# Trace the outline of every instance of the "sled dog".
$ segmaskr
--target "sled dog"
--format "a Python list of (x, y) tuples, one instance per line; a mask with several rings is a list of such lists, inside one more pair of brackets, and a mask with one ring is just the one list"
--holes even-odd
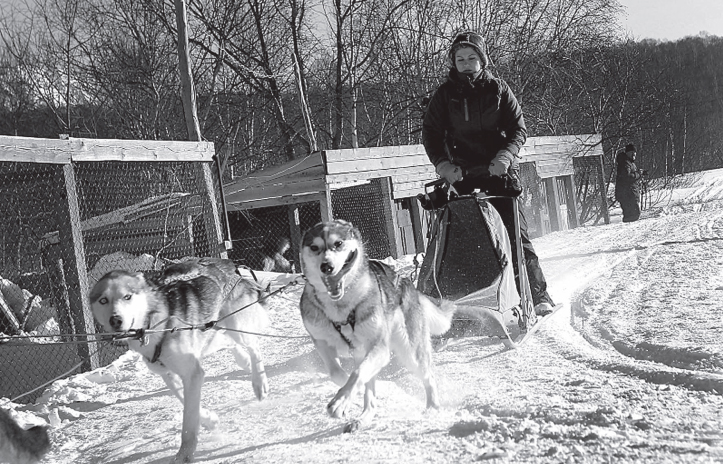
[[(236, 331), (260, 332), (269, 325), (268, 315), (264, 307), (257, 303), (261, 290), (260, 286), (239, 276), (233, 263), (229, 260), (202, 258), (171, 265), (165, 268), (157, 281), (146, 277), (142, 274), (120, 270), (111, 271), (99, 280), (90, 293), (91, 308), (95, 318), (108, 332), (123, 332), (135, 329), (162, 330), (162, 333), (149, 333), (139, 339), (130, 339), (128, 343), (131, 349), (141, 354), (151, 370), (161, 375), (171, 391), (180, 399), (184, 407), (181, 446), (173, 462), (189, 462), (197, 446), (199, 422), (212, 427), (217, 420), (215, 414), (200, 407), (201, 389), (204, 379), (204, 373), (200, 362), (203, 356), (219, 348), (215, 338), (223, 332), (235, 343), (233, 352), (239, 367), (252, 373), (252, 384), (256, 397), (261, 401), (268, 392), (268, 383), (257, 341), (253, 335)], [(215, 328), (232, 330), (183, 330), (191, 325), (202, 325), (219, 320)]]
[[(432, 374), (431, 335), (439, 335), (449, 330), (454, 305), (445, 301), (441, 307), (415, 289), (409, 279), (401, 277), (390, 267), (378, 261), (368, 259), (359, 230), (346, 221), (336, 220), (317, 224), (303, 235), (301, 246), (301, 266), (307, 281), (300, 302), (302, 320), (330, 374), (331, 380), (341, 387), (327, 406), (328, 415), (337, 418), (347, 417), (355, 394), (365, 387), (363, 413), (345, 425), (344, 432), (353, 432), (371, 423), (375, 412), (375, 379), (381, 369), (389, 364), (392, 352), (401, 359), (403, 365), (423, 381), (426, 393), (427, 408), (439, 408), (439, 403), (436, 384)], [(354, 368), (349, 376), (342, 368), (339, 357), (350, 357), (354, 359)]]
[(21, 464), (30, 464), (37, 463), (50, 448), (50, 443), (46, 427), (38, 426), (31, 427), (27, 430), (22, 428), (17, 424), (6, 410), (0, 408), (0, 463)]

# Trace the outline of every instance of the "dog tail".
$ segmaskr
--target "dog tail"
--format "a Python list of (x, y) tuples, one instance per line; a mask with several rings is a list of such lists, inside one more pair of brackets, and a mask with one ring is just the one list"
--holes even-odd
[(439, 305), (426, 298), (422, 298), (422, 303), (429, 326), (431, 336), (432, 335), (442, 335), (450, 329), (451, 325), (451, 321), (456, 309), (454, 302), (443, 299)]

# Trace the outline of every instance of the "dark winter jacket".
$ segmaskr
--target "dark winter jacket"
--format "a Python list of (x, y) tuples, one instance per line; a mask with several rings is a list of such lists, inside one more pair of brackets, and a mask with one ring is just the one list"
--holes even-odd
[(635, 199), (637, 202), (640, 196), (642, 174), (638, 169), (633, 159), (624, 151), (619, 151), (616, 157), (617, 171), (615, 191), (616, 198), (619, 202), (628, 199)]
[(503, 80), (495, 78), (486, 69), (472, 82), (464, 75), (451, 68), (447, 80), (436, 91), (430, 101), (424, 118), (422, 136), (424, 145), (431, 162), (436, 166), (443, 160), (448, 160), (461, 167), (486, 166), (500, 152), (510, 160), (512, 167), (517, 164), (520, 150), (526, 139), (527, 133), (521, 109), (515, 97), (509, 87)]

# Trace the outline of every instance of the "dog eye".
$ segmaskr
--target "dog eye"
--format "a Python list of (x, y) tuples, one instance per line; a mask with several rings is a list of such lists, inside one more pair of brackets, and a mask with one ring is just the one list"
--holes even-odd
[(335, 248), (341, 248), (343, 244), (343, 241), (339, 240), (335, 242), (334, 245)]
[(132, 296), (132, 294), (127, 294), (125, 295), (124, 295), (123, 299), (126, 300), (130, 300)]
[(315, 252), (319, 251), (319, 247), (316, 245), (310, 245), (310, 247), (309, 247), (311, 251)]
[(108, 299), (106, 297), (102, 297), (102, 298), (98, 300), (99, 303), (103, 305), (107, 304), (108, 303)]

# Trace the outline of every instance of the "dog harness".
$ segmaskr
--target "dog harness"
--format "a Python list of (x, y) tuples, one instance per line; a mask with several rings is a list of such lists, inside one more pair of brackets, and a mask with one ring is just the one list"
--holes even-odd
[(347, 344), (352, 349), (352, 344), (351, 340), (344, 335), (342, 331), (342, 327), (348, 325), (353, 333), (356, 320), (356, 310), (352, 310), (347, 317), (346, 321), (340, 323), (340, 322), (331, 321), (333, 326), (337, 331), (342, 338)]

